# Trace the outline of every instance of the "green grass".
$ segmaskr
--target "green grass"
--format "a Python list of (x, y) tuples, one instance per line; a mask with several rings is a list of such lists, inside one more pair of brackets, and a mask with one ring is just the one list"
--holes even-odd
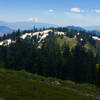
[(86, 43), (84, 47), (88, 50), (91, 50), (92, 51), (95, 56), (97, 52), (97, 49), (93, 47), (90, 43)]
[(62, 38), (58, 37), (60, 38), (57, 38), (57, 43), (62, 47), (64, 44), (65, 42), (70, 48), (71, 49), (77, 45), (77, 40), (73, 39), (75, 38), (70, 38), (66, 37)]
[[(77, 84), (73, 82), (69, 81), (63, 81), (58, 79), (52, 78), (47, 78), (40, 76), (31, 74), (24, 71), (14, 71), (10, 70), (0, 69), (0, 98), (2, 98), (2, 100), (100, 100), (93, 96), (86, 96), (86, 94), (97, 93), (100, 89), (93, 85), (85, 84)], [(61, 84), (57, 84), (58, 81)]]
[[(77, 40), (74, 38), (65, 37), (63, 38), (58, 37), (57, 40), (57, 42), (60, 46), (61, 48), (66, 42), (66, 46), (67, 44), (70, 48), (71, 51), (73, 47), (74, 48), (77, 44)], [(86, 43), (84, 46), (88, 52), (88, 50), (91, 50), (94, 54), (95, 56), (97, 52), (97, 49), (93, 47), (90, 43)]]
[(100, 41), (96, 41), (96, 48), (99, 53), (100, 50)]

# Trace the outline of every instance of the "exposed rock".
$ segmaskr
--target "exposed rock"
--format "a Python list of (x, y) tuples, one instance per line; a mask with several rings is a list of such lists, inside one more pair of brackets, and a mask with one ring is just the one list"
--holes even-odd
[(51, 82), (51, 84), (57, 86), (61, 85), (59, 81), (53, 81), (55, 82)]
[(5, 100), (5, 98), (1, 97), (0, 96), (0, 100)]

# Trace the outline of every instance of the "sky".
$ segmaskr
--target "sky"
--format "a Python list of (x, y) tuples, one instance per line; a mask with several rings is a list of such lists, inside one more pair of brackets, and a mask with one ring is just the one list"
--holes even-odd
[(14, 22), (21, 21), (32, 21), (42, 23), (47, 23), (59, 25), (66, 26), (70, 25), (87, 26), (100, 25), (100, 0), (0, 0), (0, 21)]

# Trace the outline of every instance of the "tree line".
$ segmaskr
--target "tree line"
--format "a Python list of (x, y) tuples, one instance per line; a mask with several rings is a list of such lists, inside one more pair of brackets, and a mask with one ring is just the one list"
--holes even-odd
[(90, 51), (86, 51), (84, 47), (78, 43), (77, 46), (70, 51), (70, 49), (68, 45), (64, 44), (62, 47), (62, 49), (56, 42), (56, 37), (52, 36), (49, 36), (43, 44), (41, 49), (39, 49), (37, 48), (37, 44), (33, 44), (31, 40), (27, 39), (23, 40), (19, 38), (17, 40), (15, 44), (12, 44), (8, 46), (1, 46), (0, 49), (0, 68), (14, 69), (17, 70), (23, 70), (23, 69), (29, 72), (45, 76), (50, 77), (54, 77), (59, 78), (65, 80), (70, 80), (78, 82), (87, 82), (95, 84), (99, 84), (100, 80), (99, 78), (100, 74), (100, 67), (97, 68), (96, 65), (98, 62), (99, 57), (94, 56), (92, 52)]
[[(85, 83), (88, 82), (94, 84), (98, 84), (99, 86), (100, 80), (100, 66), (99, 68), (100, 62), (99, 63), (100, 56), (99, 58), (98, 53), (95, 57), (92, 51), (88, 51), (85, 49), (83, 44), (78, 41), (77, 45), (71, 51), (68, 45), (66, 45), (66, 42), (61, 48), (59, 45), (56, 41), (56, 39), (57, 37), (52, 34), (47, 38), (46, 38), (45, 42), (42, 43), (42, 47), (41, 48), (37, 48), (38, 45), (37, 42), (33, 43), (31, 39), (27, 38), (24, 40), (19, 38), (19, 37), (21, 33), (19, 30), (18, 32), (16, 32), (11, 35), (7, 35), (6, 38), (9, 37), (13, 38), (14, 40), (16, 37), (16, 43), (12, 44), (8, 46), (1, 46), (0, 49), (0, 68), (4, 68), (18, 70), (25, 70), (29, 72), (41, 75), (48, 77), (54, 77), (65, 80), (70, 80), (81, 83)], [(90, 40), (91, 43), (95, 43), (91, 38), (85, 38), (85, 41)], [(66, 29), (58, 28), (59, 31), (69, 31)], [(83, 36), (89, 37), (89, 35), (87, 35), (84, 33), (85, 35)], [(75, 33), (77, 32), (73, 32), (73, 34)], [(68, 35), (68, 34), (69, 33), (65, 34)], [(98, 67), (97, 65), (98, 63)]]

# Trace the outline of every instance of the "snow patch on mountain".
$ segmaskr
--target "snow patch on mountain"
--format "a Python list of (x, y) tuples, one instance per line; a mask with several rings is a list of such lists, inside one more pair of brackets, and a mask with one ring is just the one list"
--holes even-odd
[(48, 35), (49, 34), (44, 34), (40, 39), (38, 42), (40, 42), (45, 39)]
[(80, 35), (79, 31), (77, 34), (78, 35)]
[(63, 32), (55, 32), (55, 34), (60, 35), (65, 35), (65, 33)]
[[(36, 36), (37, 42), (40, 43), (41, 43), (42, 40), (42, 42), (49, 36), (50, 32), (53, 32), (53, 30), (51, 29), (49, 29), (47, 30), (36, 32), (32, 32), (23, 34), (19, 37), (22, 39), (26, 39), (27, 37), (31, 39), (32, 37)], [(10, 45), (12, 43), (16, 43), (16, 41), (14, 41), (11, 39), (8, 39), (4, 40), (0, 42), (0, 46), (4, 45), (5, 46)], [(57, 35), (62, 36), (63, 35), (64, 37), (65, 33), (63, 32), (61, 32), (57, 31), (59, 32), (54, 32), (54, 34)], [(33, 42), (35, 41), (34, 39)]]
[(43, 40), (46, 36), (49, 36), (47, 34), (50, 32), (52, 32), (52, 30), (44, 30), (46, 31), (42, 31), (31, 33), (26, 33), (19, 37), (23, 39), (25, 39), (28, 35), (30, 37), (37, 36), (37, 40), (38, 39), (40, 35)]
[(91, 37), (95, 40), (96, 40), (100, 41), (100, 38), (96, 36)]
[(83, 38), (81, 38), (80, 41), (83, 41)]
[(25, 34), (20, 37), (20, 38), (24, 39), (30, 34), (26, 33)]
[(10, 40), (12, 39), (7, 39), (5, 40), (0, 42), (0, 46), (4, 45), (5, 46), (12, 44), (10, 43), (15, 43), (15, 41)]
[(3, 41), (1, 41), (0, 44), (1, 47), (3, 45)]

